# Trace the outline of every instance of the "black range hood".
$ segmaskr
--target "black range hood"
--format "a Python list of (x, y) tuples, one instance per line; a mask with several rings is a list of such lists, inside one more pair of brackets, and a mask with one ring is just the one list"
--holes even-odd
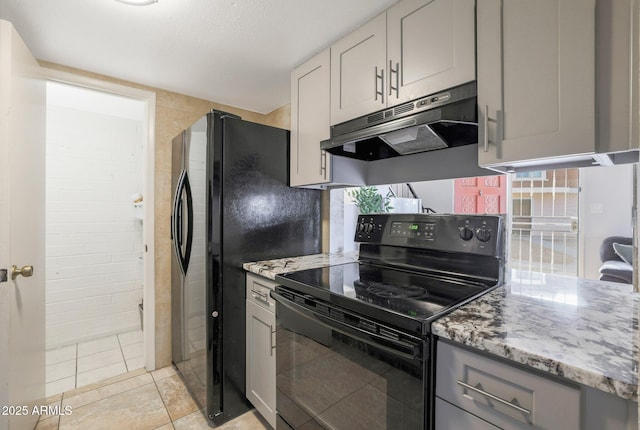
[(335, 155), (370, 161), (477, 143), (478, 137), (476, 96), (477, 92), (475, 81), (460, 86), (342, 123), (331, 127), (331, 138), (321, 142), (321, 148)]

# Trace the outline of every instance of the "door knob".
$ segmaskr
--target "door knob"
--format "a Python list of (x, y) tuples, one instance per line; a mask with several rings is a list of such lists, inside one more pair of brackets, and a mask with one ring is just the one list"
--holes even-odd
[(16, 265), (12, 265), (10, 269), (10, 275), (12, 280), (16, 279), (18, 275), (22, 275), (24, 277), (31, 277), (33, 274), (33, 266), (28, 265), (23, 267), (19, 269)]

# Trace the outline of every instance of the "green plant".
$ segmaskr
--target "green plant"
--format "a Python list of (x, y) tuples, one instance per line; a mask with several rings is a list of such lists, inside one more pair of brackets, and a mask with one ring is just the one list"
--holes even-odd
[(353, 199), (355, 204), (359, 209), (360, 214), (383, 213), (393, 209), (390, 205), (389, 199), (381, 195), (376, 187), (371, 186), (369, 187), (362, 187), (349, 191), (348, 194)]

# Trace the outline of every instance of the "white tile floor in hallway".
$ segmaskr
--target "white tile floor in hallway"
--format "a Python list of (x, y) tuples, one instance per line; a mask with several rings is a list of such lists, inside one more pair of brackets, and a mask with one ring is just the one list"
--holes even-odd
[(94, 383), (98, 381), (144, 367), (143, 331), (137, 330), (88, 341), (46, 351), (46, 396), (49, 396)]

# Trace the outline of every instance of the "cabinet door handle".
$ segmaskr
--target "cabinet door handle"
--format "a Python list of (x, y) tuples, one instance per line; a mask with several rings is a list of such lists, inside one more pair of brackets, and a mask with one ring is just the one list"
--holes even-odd
[(327, 152), (323, 150), (321, 152), (320, 175), (325, 179), (327, 179)]
[[(393, 91), (395, 90), (396, 94), (396, 98), (399, 98), (399, 64), (397, 61), (395, 70), (393, 69), (391, 60), (389, 60), (389, 90), (388, 95), (391, 96)], [(395, 86), (393, 86), (392, 81), (392, 77), (395, 73)]]
[[(384, 104), (384, 69), (380, 69), (380, 74), (378, 74), (378, 68), (379, 67), (375, 66), (375, 81), (374, 79), (375, 87), (374, 85), (375, 93), (374, 100), (377, 100), (379, 94), (381, 101), (381, 103)], [(378, 80), (380, 80), (380, 91), (378, 91)]]
[(501, 119), (503, 113), (499, 110), (496, 111), (496, 118), (489, 118), (489, 106), (485, 104), (484, 115), (484, 152), (488, 152), (488, 146), (490, 142), (489, 138), (489, 134), (488, 127), (489, 123), (491, 122), (496, 124), (496, 137), (495, 141), (491, 142), (495, 144), (501, 140), (501, 127), (503, 123)]
[(484, 152), (488, 152), (488, 141), (489, 137), (488, 126), (489, 106), (485, 104), (484, 127)]
[(270, 335), (270, 356), (273, 356), (274, 349), (276, 348), (276, 343), (274, 340), (274, 336), (276, 332), (273, 330), (273, 326), (272, 325), (268, 326), (270, 327), (271, 334)]
[(261, 301), (269, 305), (270, 307), (270, 304), (268, 300), (268, 296), (270, 296), (266, 293), (262, 293), (253, 289), (250, 291), (254, 294), (251, 295), (256, 299)]
[(485, 391), (479, 382), (475, 387), (462, 381), (458, 380), (457, 383), (464, 388), (475, 392), (490, 399), (512, 408), (528, 416), (531, 416), (531, 411), (525, 408), (521, 407), (514, 403), (518, 401), (515, 397), (511, 402), (494, 395)]

